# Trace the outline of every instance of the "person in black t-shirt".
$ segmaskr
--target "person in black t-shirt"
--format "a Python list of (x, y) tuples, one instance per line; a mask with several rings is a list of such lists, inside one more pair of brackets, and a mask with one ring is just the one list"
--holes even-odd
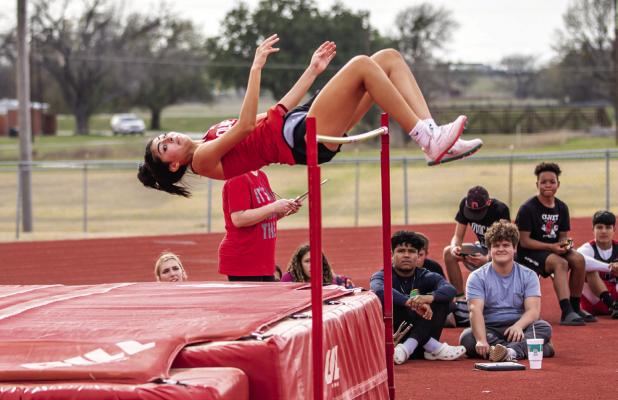
[[(445, 247), (443, 253), (444, 261), (450, 282), (457, 290), (457, 299), (461, 300), (465, 299), (463, 277), (459, 266), (461, 262), (468, 270), (472, 271), (487, 263), (489, 259), (484, 233), (493, 223), (503, 219), (510, 221), (510, 214), (508, 206), (495, 198), (490, 198), (488, 191), (483, 186), (476, 186), (469, 189), (467, 196), (462, 199), (459, 205), (459, 209), (455, 217), (456, 223), (455, 231), (449, 246)], [(478, 240), (475, 250), (471, 248), (466, 252), (462, 252), (462, 246), (468, 224)], [(465, 244), (467, 248), (472, 244)]]
[(580, 309), (580, 299), (585, 279), (585, 262), (583, 256), (572, 249), (572, 242), (568, 238), (568, 233), (570, 229), (570, 219), (567, 205), (554, 196), (560, 185), (559, 178), (561, 171), (557, 164), (543, 162), (536, 166), (535, 171), (538, 194), (527, 201), (520, 207), (516, 219), (516, 223), (520, 231), (520, 241), (518, 247), (516, 261), (533, 270), (543, 277), (553, 276), (553, 284), (562, 312), (560, 324), (574, 326), (596, 321), (595, 317), (587, 312)]

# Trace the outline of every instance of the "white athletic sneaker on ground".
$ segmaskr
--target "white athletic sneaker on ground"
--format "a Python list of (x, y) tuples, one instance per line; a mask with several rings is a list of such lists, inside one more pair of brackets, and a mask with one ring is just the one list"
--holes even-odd
[(454, 145), (461, 135), (467, 121), (467, 116), (459, 116), (454, 122), (444, 125), (439, 126), (432, 131), (432, 135), (427, 146), (424, 146), (422, 149), (429, 161), (433, 161), (435, 165), (440, 163), (442, 159), (451, 147)]
[(427, 360), (437, 360), (450, 361), (455, 360), (459, 358), (464, 355), (466, 351), (464, 346), (451, 346), (444, 342), (438, 351), (432, 352), (424, 352), (424, 358)]
[(462, 159), (471, 155), (477, 152), (481, 148), (483, 144), (482, 140), (477, 138), (470, 140), (458, 139), (455, 144), (451, 147), (439, 162), (430, 159), (426, 153), (425, 157), (429, 166), (432, 166)]
[(394, 352), (394, 363), (400, 365), (404, 363), (408, 360), (410, 355), (407, 352), (405, 347), (404, 345), (400, 343), (395, 347)]

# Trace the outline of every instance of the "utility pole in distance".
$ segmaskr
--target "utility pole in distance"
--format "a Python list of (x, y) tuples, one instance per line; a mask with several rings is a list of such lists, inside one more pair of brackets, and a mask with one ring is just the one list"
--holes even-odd
[(17, 87), (19, 106), (19, 123), (20, 157), (19, 178), (20, 184), (22, 208), (22, 223), (24, 232), (29, 232), (33, 231), (32, 224), (31, 174), (30, 167), (30, 163), (32, 159), (30, 104), (29, 47), (27, 33), (27, 0), (17, 0), (17, 18), (18, 52)]
[(614, 46), (614, 112), (615, 134), (615, 142), (618, 147), (618, 0), (615, 0), (614, 6), (615, 13)]

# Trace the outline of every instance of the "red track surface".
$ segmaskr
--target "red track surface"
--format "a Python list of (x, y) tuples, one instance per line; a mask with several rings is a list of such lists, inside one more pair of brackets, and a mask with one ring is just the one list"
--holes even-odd
[[(413, 361), (395, 368), (397, 399), (472, 399), (582, 399), (615, 398), (618, 379), (618, 321), (602, 317), (598, 323), (580, 327), (562, 327), (558, 325), (559, 309), (550, 281), (546, 278), (542, 281), (543, 299), (542, 317), (553, 325), (557, 357), (543, 361), (542, 371), (498, 372), (483, 372), (473, 370), (473, 360), (450, 362)], [(222, 237), (221, 233), (127, 238), (5, 243), (0, 244), (0, 249), (5, 267), (0, 278), (0, 284), (82, 284), (153, 280), (153, 261), (162, 250), (171, 250), (180, 255), (191, 280), (223, 280), (217, 272), (217, 247)], [(380, 228), (327, 228), (323, 234), (323, 248), (337, 272), (350, 276), (358, 285), (367, 287), (370, 275), (380, 267), (381, 253)], [(427, 234), (431, 240), (430, 257), (440, 261), (442, 248), (449, 242), (454, 228), (452, 223), (407, 227)], [(288, 230), (279, 232), (277, 259), (283, 270), (295, 248), (308, 240), (307, 230)], [(591, 228), (589, 218), (572, 220), (572, 235), (578, 245), (589, 238)], [(452, 344), (457, 342), (461, 329), (446, 329), (442, 339)]]

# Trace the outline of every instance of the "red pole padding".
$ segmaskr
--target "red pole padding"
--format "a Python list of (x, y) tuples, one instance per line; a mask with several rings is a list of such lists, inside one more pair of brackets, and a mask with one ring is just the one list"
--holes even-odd
[(382, 112), (381, 119), (381, 126), (387, 128), (387, 133), (381, 136), (381, 181), (382, 203), (382, 229), (384, 281), (384, 312), (385, 334), (385, 347), (389, 392), (390, 399), (394, 400), (395, 394), (393, 363), (394, 346), (393, 339), (393, 309), (392, 286), (391, 249), (391, 211), (390, 188), (390, 163), (388, 126), (389, 128), (388, 114)]
[(324, 396), (324, 367), (322, 301), (322, 281), (321, 220), (321, 202), (320, 169), (317, 163), (317, 139), (315, 118), (306, 118), (306, 142), (308, 174), (309, 204), (309, 219), (311, 278), (312, 327), (312, 351), (314, 400), (322, 400)]

